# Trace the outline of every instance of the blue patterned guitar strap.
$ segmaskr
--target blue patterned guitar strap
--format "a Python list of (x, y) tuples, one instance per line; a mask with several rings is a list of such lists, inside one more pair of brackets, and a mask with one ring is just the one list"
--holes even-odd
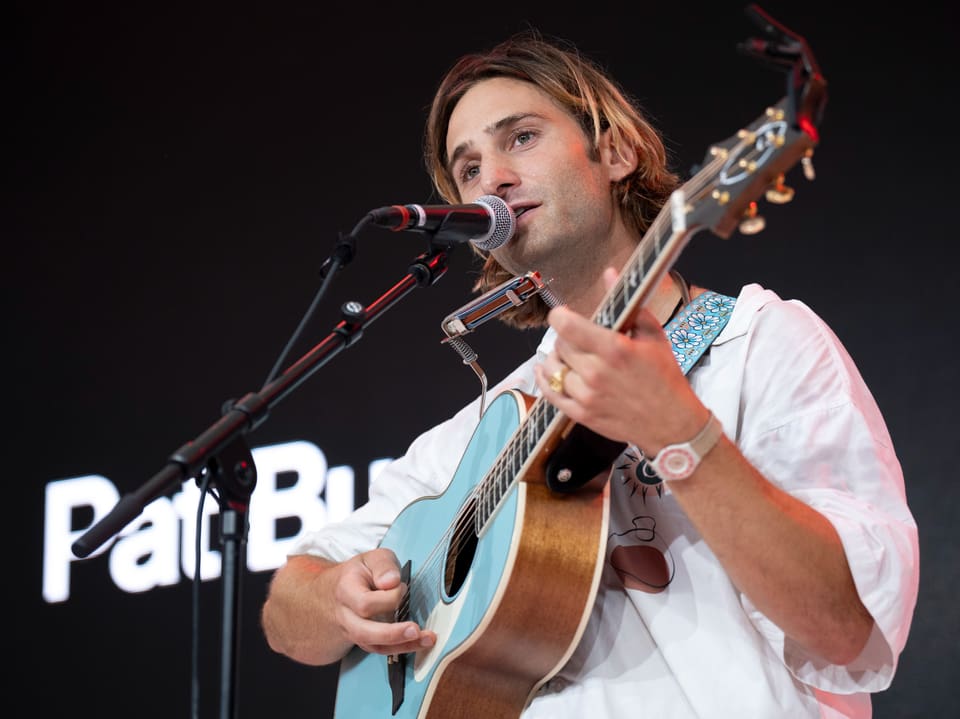
[[(709, 291), (705, 291), (682, 308), (664, 328), (673, 350), (674, 356), (684, 375), (688, 373), (727, 324), (736, 303), (736, 298)], [(642, 496), (645, 501), (648, 488), (655, 486), (658, 496), (662, 496), (662, 481), (647, 464), (636, 447), (629, 446), (615, 466), (617, 470), (631, 472), (641, 485)]]
[(694, 365), (725, 326), (735, 306), (736, 298), (710, 291), (706, 291), (688, 303), (663, 329), (671, 343), (675, 357), (685, 375)]

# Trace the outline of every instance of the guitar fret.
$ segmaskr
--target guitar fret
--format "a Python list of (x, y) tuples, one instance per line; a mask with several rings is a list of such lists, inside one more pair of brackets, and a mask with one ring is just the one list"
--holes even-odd
[(480, 528), (485, 525), (489, 512), (488, 504), (489, 502), (489, 482), (483, 481), (480, 485), (477, 500), (477, 510), (475, 520), (475, 531), (479, 532)]
[(626, 311), (630, 304), (631, 300), (635, 293), (636, 289), (639, 285), (640, 279), (635, 273), (626, 279), (628, 280), (620, 284), (622, 292), (622, 312)]
[(508, 446), (504, 449), (503, 462), (503, 471), (498, 478), (496, 498), (498, 502), (502, 497), (504, 493), (506, 484), (507, 484), (513, 475), (512, 462), (512, 457)]
[(643, 274), (642, 266), (637, 266), (636, 262), (630, 264), (631, 265), (628, 272), (626, 273), (625, 278), (630, 290), (634, 290), (638, 287)]
[(506, 475), (503, 459), (501, 457), (496, 464), (496, 470), (491, 487), (490, 499), (488, 505), (487, 519), (492, 516), (499, 502), (502, 493), (501, 486)]
[[(610, 308), (608, 303), (601, 308), (598, 323), (607, 328), (612, 328), (614, 324), (614, 314)], [(615, 313), (619, 315), (622, 310), (622, 308)]]

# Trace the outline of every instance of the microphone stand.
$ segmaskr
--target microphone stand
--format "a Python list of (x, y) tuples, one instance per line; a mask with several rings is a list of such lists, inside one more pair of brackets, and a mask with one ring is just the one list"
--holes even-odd
[(198, 436), (175, 451), (161, 470), (134, 492), (123, 495), (114, 508), (73, 543), (72, 550), (77, 557), (85, 558), (134, 520), (148, 504), (191, 478), (209, 480), (209, 486), (218, 488), (223, 567), (221, 667), (220, 684), (220, 719), (234, 719), (236, 712), (239, 637), (240, 581), (244, 566), (248, 524), (247, 509), (256, 481), (256, 469), (244, 436), (258, 427), (267, 419), (270, 410), (343, 349), (357, 343), (365, 328), (416, 287), (434, 284), (447, 270), (447, 246), (432, 242), (429, 250), (416, 258), (403, 278), (367, 307), (354, 300), (343, 305), (343, 318), (328, 336), (258, 392), (251, 392), (225, 408), (222, 417)]

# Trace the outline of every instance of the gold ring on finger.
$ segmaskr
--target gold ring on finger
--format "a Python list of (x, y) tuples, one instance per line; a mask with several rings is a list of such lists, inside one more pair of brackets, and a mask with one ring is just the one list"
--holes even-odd
[(569, 368), (565, 365), (563, 365), (551, 374), (549, 380), (549, 385), (552, 391), (561, 394), (565, 394), (564, 381)]

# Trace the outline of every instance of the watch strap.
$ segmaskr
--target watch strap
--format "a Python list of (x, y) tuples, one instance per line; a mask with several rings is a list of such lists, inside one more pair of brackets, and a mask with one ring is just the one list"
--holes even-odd
[(694, 472), (701, 461), (716, 445), (723, 433), (723, 426), (711, 411), (707, 423), (694, 438), (686, 442), (671, 444), (662, 448), (650, 462), (651, 467), (662, 480), (675, 480), (687, 478)]

